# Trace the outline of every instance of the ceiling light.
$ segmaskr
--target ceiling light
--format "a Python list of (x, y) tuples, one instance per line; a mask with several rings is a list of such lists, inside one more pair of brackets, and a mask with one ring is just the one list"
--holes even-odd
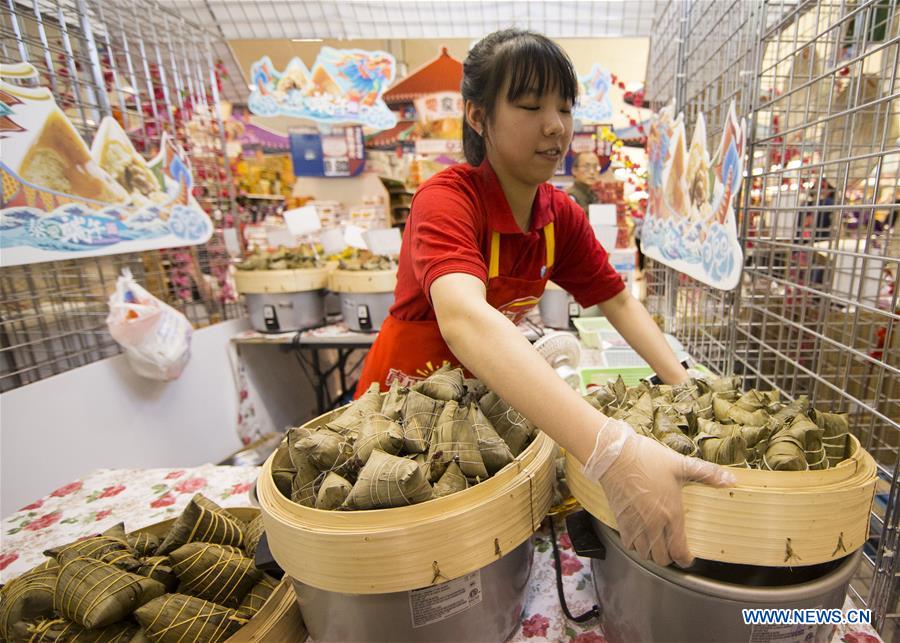
[(324, 40), (320, 38), (294, 38), (290, 40), (293, 42), (321, 42)]

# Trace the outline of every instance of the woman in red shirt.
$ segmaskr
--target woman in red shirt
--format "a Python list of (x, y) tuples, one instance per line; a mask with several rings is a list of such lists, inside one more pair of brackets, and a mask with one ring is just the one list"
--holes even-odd
[(464, 63), (462, 93), (465, 103), (463, 142), (467, 163), (445, 170), (420, 186), (413, 200), (402, 244), (394, 304), (366, 360), (357, 392), (377, 380), (385, 390), (395, 378), (405, 383), (425, 377), (446, 362), (462, 365), (583, 463), (587, 474), (601, 483), (615, 513), (624, 544), (660, 564), (689, 565), (692, 559), (685, 540), (681, 488), (685, 482), (702, 482), (718, 486), (733, 484), (733, 476), (715, 465), (683, 456), (636, 432), (627, 424), (604, 416), (574, 392), (534, 350), (515, 325), (538, 301), (549, 278), (572, 294), (584, 308), (598, 303), (609, 320), (667, 384), (682, 382), (689, 378), (643, 305), (629, 295), (584, 216), (566, 194), (547, 184), (570, 144), (573, 131), (572, 108), (579, 88), (572, 64), (559, 45), (541, 35), (512, 29), (493, 33), (472, 47)]

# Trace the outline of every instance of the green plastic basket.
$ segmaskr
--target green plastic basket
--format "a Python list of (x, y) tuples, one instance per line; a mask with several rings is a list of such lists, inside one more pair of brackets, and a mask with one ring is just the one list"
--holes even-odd
[(653, 375), (654, 371), (649, 367), (592, 368), (580, 368), (582, 390), (585, 391), (589, 385), (603, 385), (610, 381), (615, 381), (620, 374), (627, 387), (637, 386), (642, 379)]
[(609, 321), (606, 317), (577, 317), (572, 320), (579, 333), (580, 340), (588, 347), (593, 348), (603, 348), (602, 342), (605, 341), (615, 346), (628, 347), (627, 343)]

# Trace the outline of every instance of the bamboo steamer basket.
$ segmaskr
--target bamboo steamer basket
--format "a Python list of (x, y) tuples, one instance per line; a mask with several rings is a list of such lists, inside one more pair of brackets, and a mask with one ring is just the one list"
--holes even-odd
[[(405, 507), (347, 512), (319, 510), (295, 504), (280, 494), (272, 479), (272, 455), (264, 464), (256, 487), (272, 555), (288, 576), (319, 589), (348, 594), (381, 594), (412, 590), (455, 579), (482, 568), (510, 552), (529, 538), (536, 531), (551, 505), (555, 472), (553, 456), (556, 443), (539, 431), (532, 443), (512, 462), (487, 480), (469, 489), (444, 497)], [(315, 419), (305, 425), (310, 428), (324, 424), (341, 412), (342, 408)]]
[(329, 290), (341, 293), (393, 293), (395, 289), (397, 280), (397, 269), (387, 270), (343, 270), (338, 268), (330, 272), (328, 286)]
[(328, 281), (329, 267), (320, 268), (285, 270), (239, 270), (235, 272), (235, 283), (237, 291), (243, 294), (273, 294), (298, 292), (323, 289), (327, 286)]
[[(303, 641), (308, 638), (289, 578), (284, 578), (269, 598), (252, 619), (237, 632), (227, 639), (227, 643), (248, 643), (266, 641)], [(164, 539), (176, 517), (136, 530), (136, 533), (148, 533)], [(227, 512), (248, 523), (258, 516), (259, 509), (249, 508), (227, 508)]]
[[(699, 484), (687, 484), (683, 490), (687, 542), (692, 553), (699, 558), (728, 563), (775, 567), (807, 566), (842, 558), (862, 547), (868, 536), (869, 516), (873, 501), (877, 476), (875, 461), (851, 434), (850, 457), (833, 468), (815, 471), (765, 471), (728, 467), (738, 480), (734, 487), (719, 489)], [(602, 488), (583, 474), (581, 463), (570, 454), (566, 454), (566, 475), (571, 492), (587, 511), (603, 523), (615, 529), (617, 525)]]

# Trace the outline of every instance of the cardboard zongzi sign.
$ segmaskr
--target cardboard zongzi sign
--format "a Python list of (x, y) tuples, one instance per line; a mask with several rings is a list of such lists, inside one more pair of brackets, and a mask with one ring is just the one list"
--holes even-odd
[(664, 108), (651, 119), (648, 137), (648, 206), (641, 233), (642, 250), (648, 256), (715, 288), (731, 291), (738, 284), (743, 264), (743, 254), (737, 235), (733, 201), (743, 179), (743, 161), (746, 144), (745, 122), (737, 118), (733, 102), (729, 109), (718, 150), (712, 162), (707, 151), (705, 121), (702, 114), (698, 116), (689, 148), (682, 115), (674, 118), (674, 107)]
[(289, 116), (308, 119), (323, 123), (354, 123), (380, 130), (393, 127), (396, 123), (396, 117), (382, 100), (382, 94), (395, 78), (396, 65), (394, 57), (384, 51), (341, 50), (323, 46), (311, 70), (298, 58), (292, 58), (283, 71), (278, 71), (267, 55), (251, 66), (251, 91), (247, 105), (253, 113), (262, 116)]
[[(0, 267), (200, 244), (209, 240), (214, 226), (191, 195), (191, 172), (181, 153), (164, 135), (158, 156), (149, 162), (137, 153), (125, 132), (112, 117), (102, 120), (90, 149), (55, 102), (48, 88), (22, 87), (0, 80), (0, 112), (4, 115), (0, 129), (2, 193), (0, 203)], [(37, 77), (37, 72), (30, 64), (0, 65), (0, 76), (19, 78)]]

